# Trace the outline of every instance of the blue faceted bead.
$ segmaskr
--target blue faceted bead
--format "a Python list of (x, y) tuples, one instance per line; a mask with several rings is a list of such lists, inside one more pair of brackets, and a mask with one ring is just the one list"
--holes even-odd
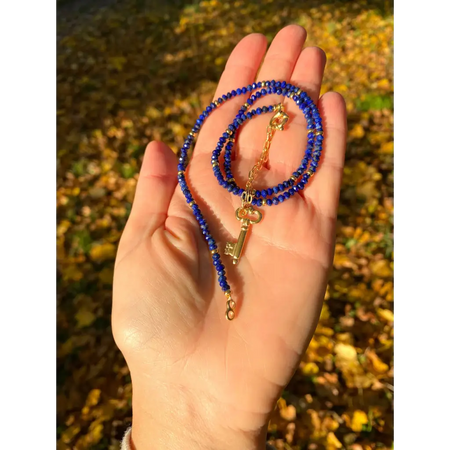
[(269, 196), (273, 194), (273, 189), (272, 188), (268, 188), (267, 191), (267, 195), (269, 195)]
[(279, 202), (278, 197), (274, 197), (272, 200), (273, 205), (277, 205)]
[(257, 108), (256, 111), (256, 112), (259, 116), (262, 112), (261, 108)]
[(279, 190), (277, 186), (274, 186), (273, 189), (273, 193), (276, 194), (280, 191)]
[(240, 95), (242, 94), (242, 91), (239, 87), (236, 91), (237, 94)]
[(264, 198), (268, 197), (267, 196), (267, 192), (266, 190), (262, 190), (261, 192), (261, 196)]
[(272, 205), (272, 199), (267, 199), (266, 202), (267, 205), (270, 206)]

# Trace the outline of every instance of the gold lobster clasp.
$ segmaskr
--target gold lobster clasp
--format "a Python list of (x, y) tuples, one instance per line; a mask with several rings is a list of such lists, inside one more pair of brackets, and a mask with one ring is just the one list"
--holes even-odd
[(289, 116), (284, 112), (284, 108), (282, 104), (278, 104), (276, 108), (276, 112), (274, 116), (271, 118), (269, 126), (274, 129), (280, 130), (281, 131), (283, 130), (285, 125), (289, 119)]

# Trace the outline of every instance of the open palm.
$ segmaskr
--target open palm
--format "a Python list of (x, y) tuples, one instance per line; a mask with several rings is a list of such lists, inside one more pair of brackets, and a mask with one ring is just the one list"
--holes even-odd
[[(187, 181), (218, 245), (237, 307), (235, 321), (225, 319), (225, 297), (218, 284), (210, 253), (192, 213), (177, 183), (177, 158), (166, 145), (154, 141), (147, 148), (130, 217), (120, 243), (115, 269), (113, 307), (113, 330), (115, 338), (129, 365), (133, 384), (133, 441), (136, 448), (234, 448), (262, 448), (268, 420), (279, 395), (292, 376), (310, 340), (318, 320), (334, 249), (334, 234), (346, 139), (345, 103), (339, 94), (329, 92), (318, 99), (326, 59), (324, 52), (314, 47), (302, 49), (306, 36), (305, 29), (290, 25), (278, 33), (266, 54), (266, 41), (263, 35), (253, 34), (243, 39), (232, 52), (218, 86), (215, 98), (232, 90), (262, 80), (284, 80), (304, 89), (319, 106), (324, 126), (324, 149), (318, 171), (302, 193), (277, 206), (262, 208), (263, 220), (252, 227), (238, 265), (234, 266), (223, 251), (226, 241), (236, 241), (240, 228), (234, 212), (240, 205), (240, 198), (229, 193), (218, 184), (211, 170), (211, 152), (246, 97), (234, 98), (212, 113), (201, 129), (187, 173)], [(307, 141), (305, 119), (294, 103), (287, 99), (285, 105), (290, 118), (284, 131), (277, 131), (270, 150), (269, 163), (258, 176), (255, 189), (268, 187), (288, 179), (301, 162)], [(244, 187), (249, 171), (261, 153), (266, 135), (265, 131), (271, 114), (259, 116), (243, 126), (236, 142), (233, 169), (237, 184)], [(259, 100), (255, 107), (279, 103), (282, 97), (268, 96)]]

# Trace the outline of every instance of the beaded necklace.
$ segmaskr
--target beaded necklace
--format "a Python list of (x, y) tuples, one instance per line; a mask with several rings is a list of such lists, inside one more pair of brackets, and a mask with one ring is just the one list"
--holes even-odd
[[(309, 96), (298, 87), (284, 81), (276, 81), (272, 80), (255, 83), (229, 92), (211, 103), (200, 115), (181, 149), (178, 167), (178, 181), (182, 191), (201, 229), (212, 256), (212, 261), (218, 275), (218, 282), (226, 298), (226, 319), (233, 320), (236, 315), (235, 309), (236, 304), (231, 295), (231, 289), (227, 281), (226, 273), (215, 240), (211, 234), (206, 221), (193, 198), (186, 181), (185, 173), (188, 162), (187, 155), (196, 135), (206, 119), (214, 110), (231, 98), (253, 92), (239, 110), (233, 121), (219, 139), (216, 147), (213, 151), (211, 160), (213, 172), (221, 186), (230, 192), (241, 197), (241, 205), (235, 212), (236, 219), (242, 223), (239, 237), (236, 243), (226, 243), (224, 254), (233, 257), (233, 264), (237, 264), (242, 253), (249, 228), (262, 220), (262, 212), (254, 207), (275, 206), (285, 201), (304, 188), (317, 169), (322, 150), (323, 136), (322, 120), (317, 107)], [(253, 183), (262, 166), (267, 160), (271, 142), (276, 131), (282, 131), (289, 118), (282, 103), (249, 110), (255, 101), (269, 94), (282, 95), (294, 101), (304, 115), (307, 123), (307, 145), (301, 165), (294, 171), (289, 179), (271, 188), (260, 190), (253, 189)], [(262, 154), (250, 172), (245, 188), (238, 187), (231, 171), (231, 154), (238, 129), (249, 119), (267, 112), (275, 112), (267, 128), (267, 135)], [(225, 146), (223, 170), (224, 176), (219, 166), (219, 156)]]

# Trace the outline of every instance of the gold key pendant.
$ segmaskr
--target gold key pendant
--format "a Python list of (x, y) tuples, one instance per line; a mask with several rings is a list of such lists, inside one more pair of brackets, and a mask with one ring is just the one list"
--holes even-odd
[[(236, 219), (242, 222), (241, 229), (237, 243), (231, 243), (227, 241), (224, 254), (227, 255), (232, 256), (233, 260), (233, 264), (237, 264), (242, 253), (247, 233), (251, 225), (255, 224), (260, 222), (262, 218), (262, 213), (259, 211), (252, 208), (245, 208), (239, 207), (236, 211)], [(249, 217), (249, 213), (257, 215), (253, 218)]]

